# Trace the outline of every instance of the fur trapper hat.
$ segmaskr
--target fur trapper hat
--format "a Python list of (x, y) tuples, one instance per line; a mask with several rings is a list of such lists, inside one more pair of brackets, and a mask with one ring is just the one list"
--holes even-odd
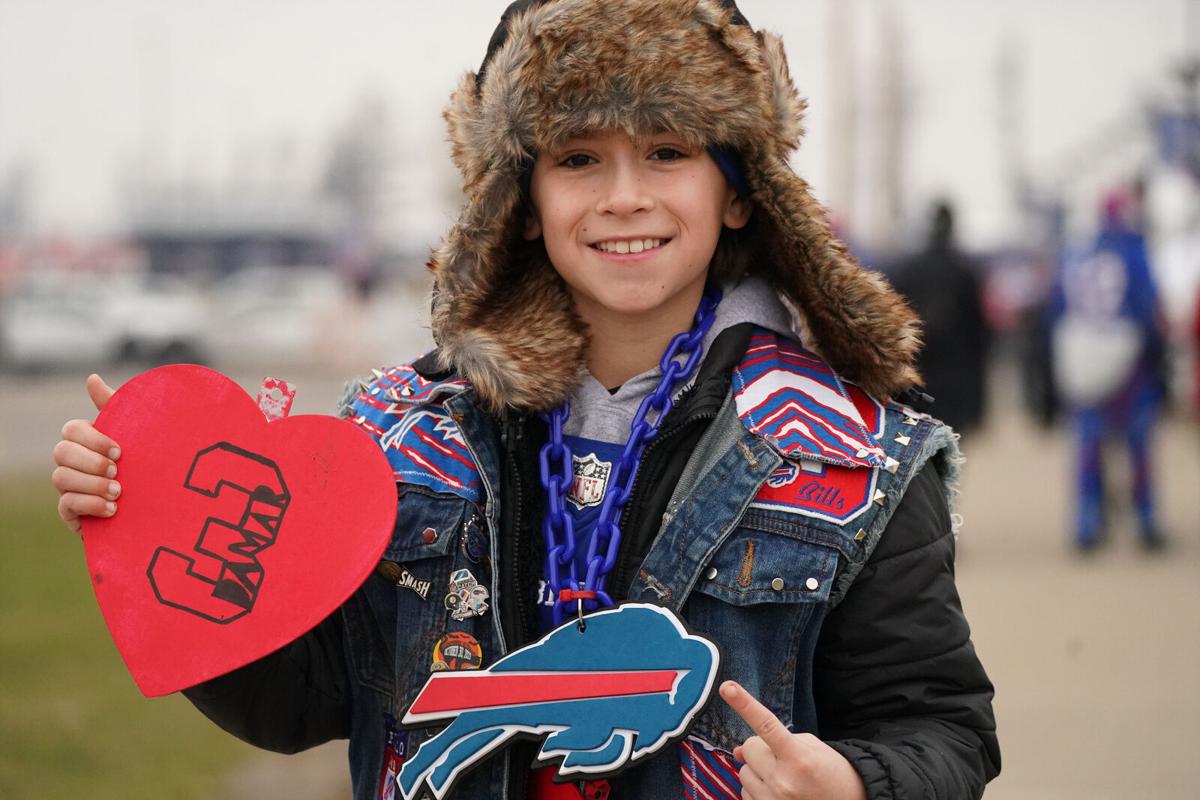
[(918, 381), (914, 363), (919, 346), (918, 319), (881, 276), (860, 267), (831, 233), (826, 211), (815, 201), (806, 182), (792, 171), (787, 159), (800, 143), (804, 105), (791, 80), (779, 37), (752, 30), (730, 0), (520, 0), (506, 10), (479, 72), (465, 74), (444, 114), (466, 198), (459, 218), (429, 262), (435, 281), (431, 324), (442, 365), (468, 378), (487, 407), (545, 410), (565, 401), (585, 364), (588, 335), (565, 285), (550, 264), (541, 241), (527, 242), (520, 236), (526, 215), (520, 180), (537, 153), (586, 130), (622, 129), (635, 137), (669, 129), (695, 146), (731, 148), (741, 156), (754, 208), (749, 226), (735, 233), (732, 258), (724, 231), (713, 269), (760, 274), (802, 315), (809, 341), (838, 372), (877, 397), (893, 396)]

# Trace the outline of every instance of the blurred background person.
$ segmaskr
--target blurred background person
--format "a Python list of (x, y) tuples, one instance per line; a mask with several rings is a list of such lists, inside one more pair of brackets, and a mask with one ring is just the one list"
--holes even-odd
[(1197, 292), (1196, 300), (1194, 306), (1194, 315), (1191, 333), (1193, 353), (1193, 377), (1194, 389), (1193, 396), (1195, 416), (1200, 420), (1200, 292)]
[(1153, 428), (1166, 394), (1166, 351), (1157, 290), (1151, 272), (1144, 235), (1140, 186), (1113, 191), (1103, 200), (1099, 232), (1091, 244), (1067, 253), (1060, 261), (1049, 303), (1051, 346), (1055, 382), (1062, 405), (1069, 410), (1077, 441), (1077, 498), (1075, 546), (1089, 552), (1102, 542), (1107, 521), (1103, 454), (1106, 439), (1124, 439), (1131, 458), (1134, 504), (1141, 543), (1149, 549), (1161, 548), (1166, 541), (1156, 521), (1150, 461)]
[(926, 247), (898, 263), (894, 282), (922, 318), (924, 325), (924, 347), (919, 361), (925, 389), (934, 399), (931, 412), (961, 433), (969, 433), (982, 425), (985, 409), (985, 384), (989, 334), (983, 311), (979, 281), (973, 261), (960, 250), (955, 240), (954, 208), (948, 201), (939, 201), (933, 206)]

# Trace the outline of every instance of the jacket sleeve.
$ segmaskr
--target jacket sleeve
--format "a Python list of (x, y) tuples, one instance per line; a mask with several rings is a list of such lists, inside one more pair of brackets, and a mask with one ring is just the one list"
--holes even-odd
[(342, 615), (340, 609), (303, 637), (277, 651), (232, 672), (185, 690), (184, 695), (206, 716), (224, 730), (255, 746), (282, 753), (294, 753), (333, 739), (349, 737), (349, 706)]
[(954, 542), (946, 499), (936, 468), (930, 462), (913, 479), (870, 559), (840, 604), (831, 611), (822, 630), (814, 666), (814, 685), (821, 737), (850, 761), (863, 778), (869, 799), (937, 798), (951, 800), (981, 797), (985, 784), (999, 773), (1000, 757), (992, 707), (993, 688), (975, 653), (954, 581)]

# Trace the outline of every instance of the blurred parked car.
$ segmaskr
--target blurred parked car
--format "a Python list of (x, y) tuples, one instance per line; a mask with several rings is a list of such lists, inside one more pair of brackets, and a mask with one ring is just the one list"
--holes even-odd
[(116, 361), (131, 360), (151, 364), (204, 360), (200, 343), (205, 317), (204, 301), (192, 287), (175, 278), (142, 274), (98, 275), (39, 271), (22, 277), (0, 307), (0, 362), (11, 368), (26, 369), (106, 365)]
[(211, 314), (204, 341), (206, 350), (222, 363), (247, 360), (299, 363), (312, 360), (314, 354), (326, 348), (331, 330), (337, 326), (339, 313), (343, 313), (348, 296), (346, 287), (330, 269), (317, 266), (261, 267), (248, 268), (232, 274), (214, 286), (211, 295)]
[(203, 331), (207, 322), (207, 307), (203, 296), (197, 288), (176, 277), (169, 276), (123, 275), (110, 283), (114, 311), (120, 323), (120, 357), (159, 364), (168, 363), (200, 362), (208, 357), (202, 346)]

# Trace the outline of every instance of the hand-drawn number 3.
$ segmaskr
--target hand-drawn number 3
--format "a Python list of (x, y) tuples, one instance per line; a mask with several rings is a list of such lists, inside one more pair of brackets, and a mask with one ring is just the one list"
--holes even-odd
[(158, 547), (146, 572), (160, 603), (224, 624), (248, 614), (253, 608), (265, 572), (255, 556), (274, 542), (291, 498), (279, 469), (273, 461), (222, 441), (196, 454), (184, 484), (185, 488), (213, 498), (225, 490), (241, 492), (247, 497), (239, 520), (233, 521), (208, 517), (191, 554), (186, 555), (166, 547)]

